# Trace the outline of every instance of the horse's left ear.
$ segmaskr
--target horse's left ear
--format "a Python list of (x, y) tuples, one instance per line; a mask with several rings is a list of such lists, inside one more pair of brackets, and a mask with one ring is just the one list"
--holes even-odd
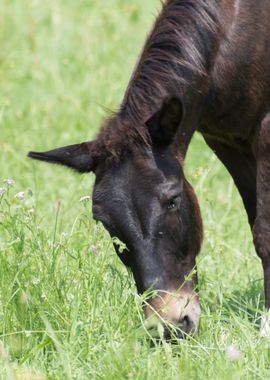
[(63, 147), (52, 150), (45, 152), (29, 152), (28, 157), (32, 159), (48, 162), (49, 163), (62, 165), (70, 168), (78, 172), (83, 173), (94, 171), (96, 167), (96, 163), (91, 152), (92, 142), (84, 142), (86, 143), (77, 144)]
[(183, 116), (183, 107), (182, 103), (179, 99), (174, 97), (164, 101), (164, 102), (160, 110), (149, 119), (147, 123), (150, 135), (154, 144), (167, 145), (171, 143), (175, 136), (177, 130), (182, 120)]

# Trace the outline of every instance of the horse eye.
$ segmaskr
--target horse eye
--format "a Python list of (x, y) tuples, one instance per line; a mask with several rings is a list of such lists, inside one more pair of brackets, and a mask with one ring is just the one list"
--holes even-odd
[(167, 207), (167, 209), (170, 210), (176, 209), (179, 206), (180, 202), (180, 196), (178, 196), (173, 198), (168, 202)]
[(171, 200), (168, 205), (167, 207), (169, 211), (170, 210), (171, 210), (175, 208), (176, 207), (176, 203), (175, 200)]

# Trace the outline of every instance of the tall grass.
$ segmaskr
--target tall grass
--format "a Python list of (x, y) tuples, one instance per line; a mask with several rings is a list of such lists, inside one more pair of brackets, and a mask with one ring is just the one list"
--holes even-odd
[(195, 338), (175, 345), (165, 344), (151, 344), (142, 322), (141, 299), (137, 296), (132, 277), (117, 259), (108, 234), (91, 220), (91, 201), (88, 197), (94, 180), (93, 175), (79, 176), (63, 169), (30, 162), (24, 156), (29, 149), (44, 149), (81, 141), (93, 138), (109, 109), (115, 109), (119, 103), (146, 35), (160, 6), (159, 0), (76, 0), (1, 0), (0, 5), (1, 22), (0, 35), (0, 261), (0, 375), (1, 379), (197, 379), (270, 379), (268, 341), (258, 335), (259, 316), (263, 308), (262, 270), (253, 248), (251, 236), (241, 201), (229, 176), (205, 145), (200, 136), (194, 137), (184, 169), (199, 198), (205, 225), (205, 243), (198, 259), (199, 283), (202, 312), (200, 331)]

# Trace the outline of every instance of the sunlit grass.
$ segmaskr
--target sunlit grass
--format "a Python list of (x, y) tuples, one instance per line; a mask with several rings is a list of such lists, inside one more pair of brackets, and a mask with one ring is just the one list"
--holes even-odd
[[(201, 326), (197, 337), (176, 345), (151, 343), (144, 327), (141, 309), (143, 299), (137, 296), (132, 278), (116, 257), (108, 234), (91, 220), (91, 200), (82, 197), (89, 196), (94, 179), (93, 175), (78, 176), (67, 170), (30, 162), (24, 157), (29, 149), (39, 150), (81, 141), (93, 138), (109, 109), (117, 109), (145, 37), (160, 6), (159, 0), (92, 0), (86, 1), (54, 0), (2, 0), (0, 4), (1, 21), (0, 36), (1, 47), (0, 56), (0, 257), (1, 266), (0, 321), (0, 375), (2, 380), (91, 379), (270, 379), (268, 341), (259, 336), (258, 327), (260, 314), (263, 309), (263, 291), (261, 266), (253, 248), (251, 236), (241, 201), (230, 178), (199, 136), (195, 137), (190, 149), (185, 170), (199, 197), (205, 226), (205, 241), (198, 263), (200, 296), (202, 308)], [(4, 181), (11, 178), (15, 183)]]

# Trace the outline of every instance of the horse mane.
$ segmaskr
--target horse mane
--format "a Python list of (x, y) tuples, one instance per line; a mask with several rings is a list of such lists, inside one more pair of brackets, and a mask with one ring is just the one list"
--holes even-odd
[(151, 139), (147, 129), (144, 125), (138, 125), (131, 127), (127, 120), (119, 118), (117, 114), (113, 114), (112, 116), (105, 120), (104, 124), (99, 133), (97, 139), (91, 142), (91, 154), (95, 159), (105, 161), (109, 164), (116, 164), (123, 159), (124, 156), (129, 152), (133, 152), (143, 147), (150, 147), (151, 143)]
[(117, 160), (121, 160), (126, 151), (133, 150), (135, 146), (150, 146), (151, 142), (146, 123), (155, 113), (159, 111), (165, 99), (176, 96), (184, 104), (189, 97), (191, 91), (203, 92), (202, 82), (206, 83), (217, 51), (221, 27), (219, 12), (220, 8), (218, 0), (167, 0), (163, 5), (162, 10), (146, 42), (130, 81), (119, 111), (106, 121), (97, 139), (96, 153), (106, 157), (112, 157)]

